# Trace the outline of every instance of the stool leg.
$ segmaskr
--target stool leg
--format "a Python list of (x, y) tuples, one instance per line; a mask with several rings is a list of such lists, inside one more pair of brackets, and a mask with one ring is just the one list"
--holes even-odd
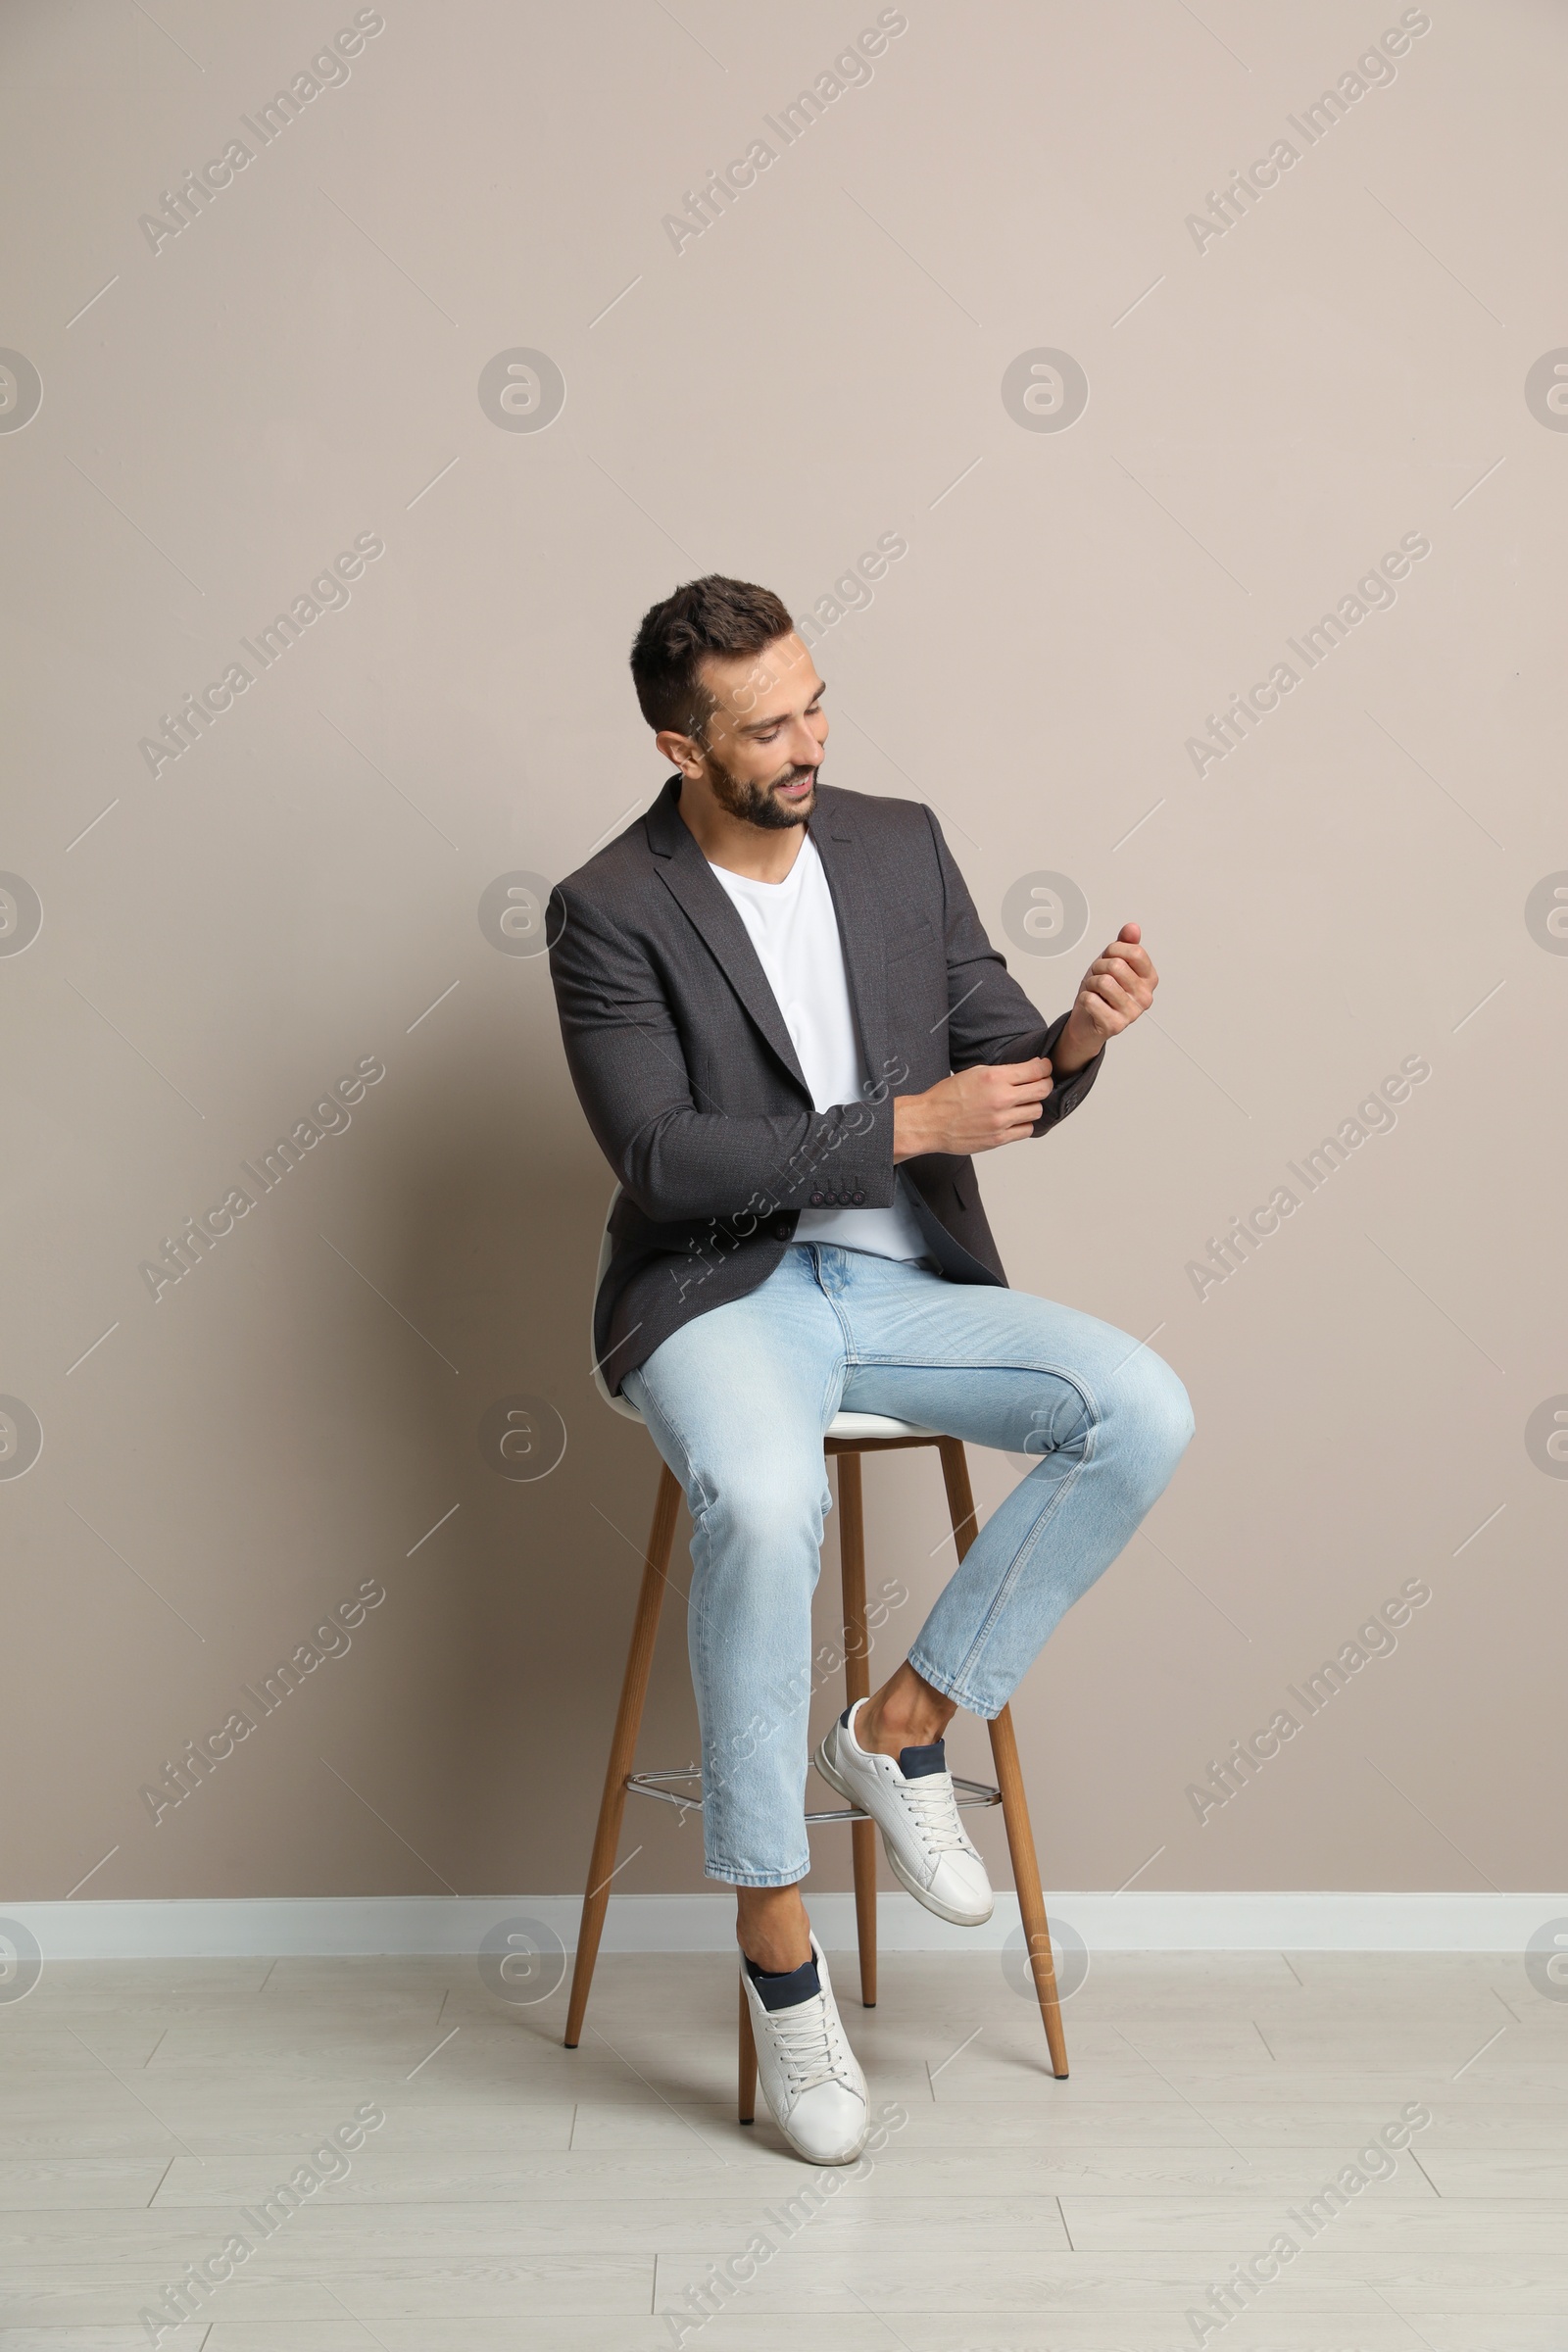
[[(846, 1652), (846, 1697), (851, 1703), (868, 1696), (870, 1686), (867, 1646), (861, 1459), (858, 1452), (844, 1451), (837, 1454), (842, 1590)], [(851, 1824), (861, 1999), (866, 2008), (877, 2004), (876, 1831), (870, 1820)]]
[[(1066, 2079), (1068, 2067), (1052, 1949), (1037, 1859), (1009, 1707), (1004, 1707), (989, 1729), (1022, 1924), (1054, 2076)], [(975, 1512), (965, 1453), (961, 1442), (944, 1437), (939, 1444), (956, 1545), (960, 1561), (976, 1537)]]
[(754, 2034), (745, 1985), (743, 1982), (739, 1984), (738, 2100), (738, 2120), (743, 2125), (751, 2125), (755, 2119), (756, 2088), (758, 2068)]
[(625, 1783), (633, 1761), (647, 1690), (680, 1495), (679, 1484), (666, 1464), (662, 1467), (635, 1618), (612, 1741), (581, 1917), (564, 2041), (566, 2048), (578, 2046), (606, 1913), (624, 1808)]
[(938, 1440), (938, 1444), (956, 1552), (960, 1562), (974, 1541), (976, 1531), (975, 1510), (965, 1452), (961, 1441), (944, 1437)]
[(1052, 1948), (1037, 1859), (1009, 1707), (1004, 1706), (989, 1726), (992, 1749), (1026, 1943), (1054, 2071), (1058, 2080), (1069, 2074)]

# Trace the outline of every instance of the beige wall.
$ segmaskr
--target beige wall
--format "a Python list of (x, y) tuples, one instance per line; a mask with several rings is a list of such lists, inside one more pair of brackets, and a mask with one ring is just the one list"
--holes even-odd
[[(1529, 895), (1568, 866), (1560, 769), (1563, 419), (1525, 378), (1568, 334), (1560, 300), (1565, 26), (1553, 8), (1433, 1), (1429, 27), (1312, 147), (1288, 122), (1353, 68), (1398, 6), (930, 5), (714, 224), (677, 249), (661, 219), (827, 67), (875, 8), (403, 6), (269, 147), (242, 126), (354, 11), (164, 2), (156, 13), (33, 5), (9, 12), (4, 155), (15, 221), (3, 340), (39, 371), (42, 408), (0, 445), (16, 688), (1, 865), (38, 894), (42, 931), (0, 964), (7, 1072), (3, 1389), (38, 1418), (42, 1455), (0, 1489), (7, 1559), (5, 1893), (122, 1895), (561, 1891), (579, 1886), (656, 1466), (650, 1443), (598, 1404), (585, 1378), (587, 1291), (610, 1182), (565, 1079), (544, 961), (498, 951), (477, 912), (498, 878), (568, 871), (660, 784), (623, 670), (636, 616), (677, 579), (716, 566), (774, 584), (804, 614), (883, 533), (907, 541), (865, 605), (823, 631), (836, 784), (934, 801), (998, 941), (1009, 889), (1054, 871), (1087, 898), (1088, 935), (1061, 957), (1012, 956), (1050, 1013), (1123, 918), (1140, 916), (1163, 976), (1157, 1006), (1058, 1139), (988, 1161), (984, 1191), (1012, 1279), (1149, 1336), (1190, 1385), (1200, 1435), (1143, 1537), (1061, 1629), (1016, 1707), (1049, 1881), (1147, 1887), (1538, 1887), (1560, 1876), (1563, 1475), (1539, 1433), (1563, 1396), (1563, 949)], [(1187, 1790), (1411, 1579), (1431, 1597), (1241, 1794), (1200, 1823)], [(366, 1057), (385, 1074), (187, 1277), (153, 1298), (138, 1267)], [(385, 1598), (184, 1804), (153, 1823), (141, 1788), (368, 1581)], [(866, 1473), (874, 1572), (909, 1582), (904, 1639), (947, 1570), (934, 1467), (877, 1462)], [(480, 1454), (482, 1417), (519, 1392), (548, 1399), (569, 1440), (548, 1478), (512, 1484)], [(1412, 1055), (1431, 1075), (1313, 1196), (1287, 1171)], [(547, 353), (567, 388), (547, 430), (501, 430), (475, 389), (515, 349)], [(365, 533), (385, 548), (267, 672), (240, 648)], [(1409, 533), (1431, 550), (1312, 671), (1287, 649)], [(1041, 348), (1070, 354), (1090, 391), (1069, 430), (1025, 430), (1001, 388)], [(255, 679), (192, 747), (152, 773), (140, 740), (238, 659)], [(666, 1626), (643, 1756), (682, 1763), (696, 1737), (682, 1641)], [(1282, 660), (1301, 678), (1240, 747), (1198, 766), (1187, 740)], [(1188, 1272), (1230, 1219), (1293, 1183), (1301, 1204), (1223, 1284)], [(618, 1883), (632, 1892), (699, 1886), (698, 1833), (660, 1812)], [(138, 220), (236, 134), (259, 152), (177, 236)], [(1300, 158), (1223, 236), (1189, 225), (1231, 172), (1289, 137)], [(1017, 1468), (976, 1456), (992, 1503)]]

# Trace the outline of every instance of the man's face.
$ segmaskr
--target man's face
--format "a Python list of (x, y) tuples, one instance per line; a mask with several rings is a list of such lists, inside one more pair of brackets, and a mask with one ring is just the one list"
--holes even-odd
[(691, 745), (703, 776), (717, 803), (732, 816), (768, 830), (804, 825), (815, 807), (816, 777), (829, 726), (820, 705), (825, 688), (804, 644), (792, 633), (773, 642), (759, 655), (703, 661), (700, 674), (716, 704), (703, 743)]

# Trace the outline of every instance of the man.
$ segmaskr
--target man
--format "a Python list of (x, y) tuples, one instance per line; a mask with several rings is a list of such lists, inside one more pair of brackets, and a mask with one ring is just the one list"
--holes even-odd
[(1064, 1611), (1116, 1557), (1170, 1478), (1193, 1430), (1186, 1391), (1162, 1360), (1111, 1326), (1008, 1289), (976, 1190), (971, 1155), (1051, 1132), (1095, 1084), (1106, 1044), (1151, 1005), (1157, 975), (1133, 922), (1093, 961), (1069, 1012), (1047, 1024), (990, 946), (935, 817), (925, 806), (822, 785), (824, 686), (782, 603), (767, 590), (713, 574), (681, 587), (645, 615), (630, 660), (641, 708), (673, 773), (653, 808), (563, 883), (551, 903), (552, 971), (569, 1068), (591, 1128), (620, 1181), (594, 1342), (607, 1380), (639, 1407), (694, 1519), (688, 1639), (702, 1733), (706, 1874), (737, 1887), (737, 1934), (764, 2094), (787, 2140), (811, 2162), (851, 2163), (867, 2135), (867, 2098), (799, 1890), (810, 1865), (804, 1820), (813, 1592), (828, 1494), (821, 1436), (840, 1407), (878, 1412), (1041, 1460), (984, 1526), (894, 1676), (832, 1726), (813, 1759), (832, 1788), (875, 1818), (899, 1883), (945, 1920), (979, 1925), (994, 1907), (983, 1862), (959, 1823), (943, 1737), (958, 1705), (995, 1718)]

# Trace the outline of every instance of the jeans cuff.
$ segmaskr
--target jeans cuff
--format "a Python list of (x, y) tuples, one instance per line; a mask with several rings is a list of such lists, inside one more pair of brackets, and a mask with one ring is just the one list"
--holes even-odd
[(734, 1868), (705, 1858), (704, 1875), (731, 1886), (758, 1887), (783, 1886), (798, 1884), (808, 1875), (810, 1868), (809, 1854), (798, 1868), (774, 1872), (765, 1872)]
[(1007, 1701), (1004, 1699), (993, 1702), (970, 1691), (948, 1676), (917, 1646), (908, 1652), (908, 1662), (923, 1681), (967, 1711), (986, 1721), (994, 1720)]

